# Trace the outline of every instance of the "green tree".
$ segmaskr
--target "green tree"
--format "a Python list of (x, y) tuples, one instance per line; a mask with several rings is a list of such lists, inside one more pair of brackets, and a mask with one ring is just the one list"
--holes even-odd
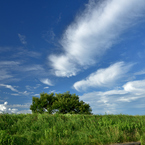
[(54, 93), (48, 94), (43, 92), (43, 93), (40, 94), (40, 98), (36, 97), (32, 97), (33, 102), (31, 106), (30, 105), (30, 110), (32, 110), (32, 113), (41, 113), (41, 114), (45, 112), (45, 109), (47, 109), (48, 113), (51, 114), (53, 113), (51, 107), (53, 103), (56, 99), (53, 95), (54, 95)]
[(54, 93), (49, 94), (45, 93), (44, 92), (40, 94), (40, 98), (36, 97), (32, 97), (33, 103), (30, 107), (30, 110), (32, 110), (32, 113), (38, 113), (42, 114), (45, 113), (45, 108), (47, 111), (46, 113), (50, 114), (54, 113), (55, 110), (58, 110), (57, 114), (64, 114), (68, 113), (73, 114), (92, 114), (91, 112), (92, 110), (89, 105), (90, 104), (87, 104), (82, 101), (79, 102), (79, 97), (74, 94), (71, 95), (69, 91), (65, 92), (67, 93), (61, 94), (56, 94), (56, 92), (54, 97)]

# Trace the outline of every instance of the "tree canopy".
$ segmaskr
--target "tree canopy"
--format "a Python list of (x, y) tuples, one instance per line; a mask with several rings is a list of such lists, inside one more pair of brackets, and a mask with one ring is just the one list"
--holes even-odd
[[(89, 104), (87, 104), (82, 101), (79, 102), (79, 98), (78, 95), (74, 94), (71, 95), (69, 91), (65, 92), (67, 93), (61, 94), (56, 94), (56, 92), (54, 97), (54, 93), (49, 94), (42, 92), (44, 93), (40, 93), (40, 98), (32, 96), (32, 105), (30, 105), (30, 110), (32, 110), (32, 113), (38, 113), (42, 114), (46, 112), (46, 113), (51, 114), (55, 113), (55, 111), (58, 110), (56, 113), (60, 114), (64, 114), (68, 113), (73, 114), (84, 114), (91, 115), (92, 113), (91, 114), (92, 109), (90, 108)], [(47, 109), (47, 113), (46, 111)]]

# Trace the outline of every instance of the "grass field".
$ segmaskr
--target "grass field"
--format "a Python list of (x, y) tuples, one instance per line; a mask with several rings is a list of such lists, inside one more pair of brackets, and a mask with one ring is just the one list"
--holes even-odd
[(50, 115), (46, 114), (0, 114), (0, 144), (3, 145), (104, 145), (113, 143), (134, 142), (141, 141), (141, 144), (145, 143), (145, 116), (137, 116), (121, 115), (123, 114), (117, 115), (78, 115), (60, 114)]

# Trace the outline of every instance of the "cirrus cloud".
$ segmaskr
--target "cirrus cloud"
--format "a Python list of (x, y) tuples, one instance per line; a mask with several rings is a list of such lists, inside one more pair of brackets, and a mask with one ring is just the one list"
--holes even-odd
[(18, 36), (22, 44), (27, 44), (27, 43), (25, 39), (26, 37), (24, 35), (18, 34)]
[(140, 0), (138, 1), (134, 0), (130, 1), (124, 0), (105, 0), (99, 4), (95, 2), (97, 1), (90, 0), (88, 5), (86, 7), (85, 11), (78, 15), (73, 23), (67, 27), (60, 42), (61, 45), (65, 53), (58, 56), (51, 54), (48, 58), (50, 64), (53, 68), (56, 76), (63, 77), (68, 77), (75, 76), (80, 70), (81, 72), (81, 67), (85, 68), (85, 69), (94, 64), (98, 62), (105, 52), (113, 46), (118, 40), (117, 38), (130, 27), (137, 23), (136, 19), (142, 16), (144, 10), (145, 2), (144, 0)]
[(40, 81), (44, 84), (48, 85), (53, 86), (53, 85), (49, 79), (41, 79)]
[(88, 88), (89, 87), (109, 87), (113, 85), (116, 81), (123, 77), (124, 77), (124, 76), (130, 69), (133, 65), (133, 63), (131, 64), (126, 64), (123, 62), (118, 62), (114, 64), (108, 67), (109, 68), (100, 69), (95, 72), (91, 74), (84, 80), (79, 81), (74, 84), (73, 87), (78, 91), (82, 88), (83, 90)]
[[(144, 106), (145, 94), (145, 89), (144, 91), (145, 85), (145, 80), (138, 80), (136, 81), (132, 81), (128, 82), (121, 87), (124, 89), (115, 89), (107, 91), (94, 91), (89, 93), (85, 93), (81, 96), (79, 96), (80, 100), (82, 99), (86, 102), (90, 104), (91, 104), (93, 110), (95, 110), (94, 113), (95, 114), (100, 114), (98, 113), (104, 114), (104, 112), (106, 112), (110, 114), (117, 114), (129, 111), (131, 108), (131, 110), (135, 109), (134, 112), (140, 108), (143, 110)], [(141, 112), (136, 111), (136, 114), (138, 114), (145, 115), (141, 113), (139, 113)]]
[(13, 91), (18, 92), (15, 88), (10, 85), (0, 84), (0, 86), (10, 89)]
[(123, 87), (125, 91), (134, 93), (139, 94), (143, 94), (141, 93), (145, 94), (145, 80), (136, 80), (138, 81), (133, 81), (126, 83)]

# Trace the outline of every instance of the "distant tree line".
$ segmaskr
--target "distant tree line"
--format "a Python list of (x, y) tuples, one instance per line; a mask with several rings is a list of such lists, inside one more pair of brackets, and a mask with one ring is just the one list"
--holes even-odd
[(49, 94), (42, 92), (44, 93), (40, 93), (40, 98), (32, 96), (32, 105), (30, 105), (30, 110), (32, 110), (32, 114), (34, 113), (38, 113), (42, 114), (46, 112), (46, 113), (51, 114), (55, 113), (55, 110), (59, 110), (56, 112), (59, 114), (64, 114), (68, 113), (73, 114), (81, 114), (92, 115), (92, 110), (89, 105), (90, 104), (87, 104), (82, 101), (79, 102), (79, 97), (74, 94), (71, 95), (69, 91), (65, 92), (67, 93), (61, 94), (56, 94), (56, 92), (54, 97), (54, 93)]

